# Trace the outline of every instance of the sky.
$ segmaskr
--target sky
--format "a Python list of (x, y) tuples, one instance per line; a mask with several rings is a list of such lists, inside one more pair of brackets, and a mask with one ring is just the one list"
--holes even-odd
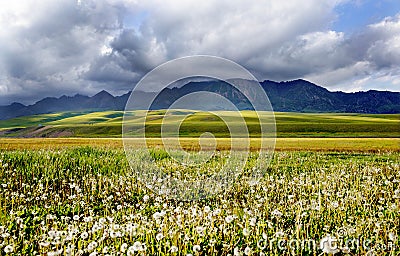
[(214, 55), (232, 60), (246, 68), (259, 80), (287, 81), (297, 79), (305, 79), (333, 91), (366, 91), (370, 89), (400, 91), (400, 1), (396, 0), (254, 0), (245, 1), (239, 0), (172, 0), (168, 1), (156, 0), (22, 0), (0, 2), (0, 106), (16, 102), (31, 104), (45, 97), (57, 97), (76, 94), (93, 95), (102, 90), (106, 90), (115, 95), (126, 93), (148, 72), (162, 63), (177, 58), (192, 55)]

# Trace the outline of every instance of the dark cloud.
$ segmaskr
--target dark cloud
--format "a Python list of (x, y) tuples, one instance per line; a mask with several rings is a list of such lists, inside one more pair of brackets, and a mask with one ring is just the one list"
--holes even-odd
[[(195, 54), (217, 55), (237, 62), (250, 70), (259, 79), (287, 80), (299, 78), (305, 78), (333, 89), (344, 88), (351, 90), (377, 88), (397, 90), (400, 83), (400, 16), (391, 17), (350, 34), (329, 30), (329, 25), (336, 17), (335, 8), (341, 1), (304, 0), (301, 4), (293, 0), (283, 2), (273, 1), (172, 1), (150, 0), (146, 1), (116, 0), (96, 1), (92, 0), (70, 1), (27, 1), (4, 4), (0, 14), (0, 106), (15, 101), (29, 103), (47, 96), (58, 96), (77, 93), (92, 94), (104, 89), (118, 95), (128, 90), (147, 72), (163, 62), (179, 57)], [(131, 25), (128, 20), (135, 20)]]

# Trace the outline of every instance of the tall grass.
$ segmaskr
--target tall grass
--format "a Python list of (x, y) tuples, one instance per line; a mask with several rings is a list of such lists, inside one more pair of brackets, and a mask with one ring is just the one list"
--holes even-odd
[[(276, 255), (291, 254), (317, 255), (323, 252), (354, 255), (372, 252), (377, 255), (395, 255), (399, 253), (400, 207), (400, 176), (399, 153), (391, 152), (373, 154), (369, 153), (276, 152), (263, 180), (252, 183), (235, 182), (229, 190), (214, 197), (190, 202), (181, 202), (164, 198), (151, 192), (132, 176), (123, 150), (82, 147), (69, 149), (4, 151), (0, 153), (0, 254), (27, 255), (85, 255), (108, 254), (137, 255)], [(174, 167), (172, 161), (161, 150), (153, 151), (154, 157), (172, 172)], [(334, 243), (330, 244), (324, 243), (333, 239)], [(358, 247), (353, 241), (359, 241)]]

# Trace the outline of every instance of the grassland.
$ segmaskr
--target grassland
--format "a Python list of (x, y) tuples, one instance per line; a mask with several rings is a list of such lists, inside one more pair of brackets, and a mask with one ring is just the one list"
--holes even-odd
[[(316, 114), (304, 113), (275, 113), (277, 136), (282, 138), (295, 137), (323, 137), (327, 138), (331, 137), (342, 138), (348, 137), (383, 138), (400, 138), (400, 114), (385, 115), (363, 114), (342, 114), (320, 113)], [(84, 113), (61, 113), (32, 116), (0, 121), (0, 136), (6, 137), (120, 137), (123, 112), (119, 111), (105, 111), (107, 112)], [(180, 115), (192, 113), (181, 125), (180, 132), (180, 137), (197, 137), (206, 131), (213, 133), (215, 137), (223, 138), (228, 137), (228, 130), (226, 124), (219, 119), (209, 113), (190, 111), (172, 111), (172, 115)], [(146, 122), (146, 137), (160, 137), (160, 128), (165, 111), (159, 110), (150, 113)], [(259, 125), (255, 120), (255, 112), (247, 111), (242, 112), (252, 137), (259, 137)], [(136, 112), (132, 112), (131, 125), (143, 121), (140, 117), (134, 118)], [(226, 117), (232, 113), (222, 111), (217, 114)]]
[[(276, 143), (275, 150), (280, 151), (319, 151), (342, 152), (400, 152), (400, 138), (277, 138)], [(123, 149), (123, 144), (122, 139), (114, 138), (27, 138), (23, 139), (3, 138), (0, 141), (0, 150), (55, 150), (73, 148), (81, 146), (90, 146), (95, 148), (112, 149)], [(182, 148), (186, 150), (199, 150), (198, 138), (180, 138)], [(227, 138), (217, 138), (217, 150), (228, 150), (230, 147), (230, 140)], [(162, 147), (162, 140), (159, 138), (148, 138), (146, 144), (150, 147)], [(251, 150), (259, 150), (259, 139), (253, 138), (250, 145)], [(134, 144), (135, 139), (131, 139)]]
[[(276, 147), (269, 167), (262, 170), (263, 178), (249, 182), (245, 175), (254, 171), (260, 140), (257, 136), (259, 129), (253, 112), (242, 111), (251, 133), (251, 154), (239, 176), (222, 193), (195, 201), (179, 201), (160, 195), (138, 180), (138, 174), (149, 172), (153, 167), (141, 159), (140, 151), (134, 152), (134, 161), (138, 169), (130, 168), (123, 147), (121, 136), (122, 112), (109, 111), (92, 113), (59, 113), (0, 121), (0, 182), (0, 255), (232, 255), (318, 255), (325, 254), (352, 255), (398, 255), (400, 251), (400, 142), (399, 115), (327, 114), (276, 113), (277, 131)], [(211, 132), (216, 136), (217, 150), (206, 164), (193, 167), (178, 164), (161, 148), (160, 127), (165, 111), (153, 111), (146, 122), (147, 142), (155, 163), (167, 177), (183, 171), (184, 181), (219, 167), (231, 159), (227, 154), (231, 142), (225, 125), (218, 117), (202, 112), (193, 112), (183, 123), (180, 130), (180, 144), (187, 151), (199, 149), (198, 136), (205, 131)], [(139, 123), (142, 119), (133, 111), (131, 124)], [(186, 111), (177, 111), (172, 114), (176, 116), (189, 113)], [(139, 139), (129, 138), (133, 146)], [(219, 113), (229, 117), (229, 112)]]
[[(64, 149), (0, 151), (0, 254), (17, 255), (220, 255), (315, 255), (336, 253), (340, 255), (397, 255), (400, 251), (400, 191), (399, 187), (400, 177), (399, 152), (364, 153), (276, 152), (270, 166), (261, 180), (249, 183), (238, 180), (224, 193), (197, 201), (181, 202), (165, 198), (154, 193), (147, 188), (132, 175), (123, 151), (119, 149), (82, 147)], [(175, 165), (165, 158), (167, 170), (173, 170)], [(253, 158), (249, 158), (245, 171), (251, 169)]]

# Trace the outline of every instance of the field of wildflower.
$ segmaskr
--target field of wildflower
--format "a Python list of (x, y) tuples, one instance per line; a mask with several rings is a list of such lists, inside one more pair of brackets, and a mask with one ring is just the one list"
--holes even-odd
[(34, 150), (9, 150), (0, 152), (0, 255), (7, 255), (301, 255), (337, 254), (342, 255), (398, 255), (400, 251), (400, 152), (357, 153), (288, 151), (275, 152), (265, 176), (260, 181), (248, 184), (238, 181), (229, 190), (214, 197), (193, 201), (182, 202), (165, 198), (152, 192), (132, 176), (123, 150), (109, 148), (76, 147), (66, 149)]

